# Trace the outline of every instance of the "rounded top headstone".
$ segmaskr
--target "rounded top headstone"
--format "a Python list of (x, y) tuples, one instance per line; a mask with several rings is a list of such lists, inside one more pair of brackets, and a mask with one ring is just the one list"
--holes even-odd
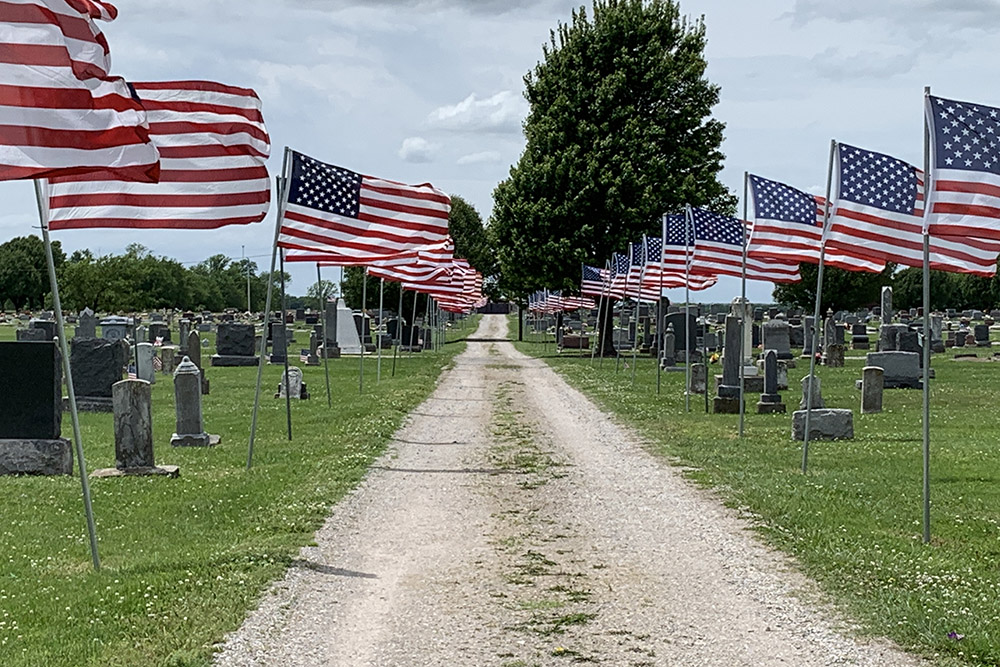
[(193, 374), (201, 374), (198, 366), (193, 363), (188, 356), (185, 355), (182, 361), (176, 368), (173, 376)]

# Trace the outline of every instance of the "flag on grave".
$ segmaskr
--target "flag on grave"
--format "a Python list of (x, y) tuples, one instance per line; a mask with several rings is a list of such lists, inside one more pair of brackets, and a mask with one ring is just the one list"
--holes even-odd
[(447, 238), (450, 197), (429, 184), (410, 185), (364, 175), (325, 163), (291, 150), (291, 175), (286, 192), (286, 204), (279, 232), (278, 246), (307, 255), (316, 255), (306, 260), (360, 265), (444, 242)]
[(1000, 240), (1000, 135), (1000, 108), (927, 95), (925, 107), (926, 118), (931, 138), (931, 189), (927, 219), (930, 234)]
[[(835, 194), (827, 240), (827, 250), (849, 252), (864, 255), (877, 262), (891, 262), (905, 266), (918, 267), (923, 265), (924, 193), (924, 171), (897, 158), (843, 144), (837, 144), (837, 165), (834, 171)], [(997, 257), (1000, 252), (1000, 241), (972, 238), (944, 237), (933, 234), (929, 238), (930, 269), (990, 276), (995, 275)]]
[(257, 223), (265, 217), (270, 200), (270, 182), (265, 163), (270, 151), (269, 137), (261, 114), (261, 102), (253, 90), (204, 81), (134, 83), (148, 115), (150, 138), (161, 153), (160, 183), (139, 183), (123, 181), (110, 174), (96, 173), (50, 179), (45, 189), (50, 225), (53, 230), (97, 227), (210, 229), (232, 224)]
[(0, 127), (0, 181), (108, 171), (123, 179), (156, 182), (159, 172), (159, 159), (156, 148), (149, 141), (145, 112), (123, 78), (110, 76), (110, 49), (94, 19), (110, 21), (118, 15), (114, 6), (100, 0), (22, 0), (4, 3), (0, 19), (0, 80), (0, 112), (4, 119)]
[[(809, 194), (791, 186), (750, 174), (749, 178), (755, 216), (748, 246), (748, 257), (818, 264), (823, 237), (823, 226), (826, 198)], [(828, 265), (855, 271), (879, 272), (885, 269), (884, 262), (874, 261), (860, 254), (845, 252), (842, 248), (824, 252), (824, 262)]]

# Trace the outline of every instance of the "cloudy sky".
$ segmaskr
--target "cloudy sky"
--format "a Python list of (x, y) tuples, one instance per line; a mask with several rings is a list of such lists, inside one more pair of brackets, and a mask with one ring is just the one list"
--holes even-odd
[[(105, 26), (116, 73), (136, 81), (207, 79), (254, 88), (260, 96), (272, 143), (271, 172), (278, 173), (284, 145), (365, 174), (411, 182), (430, 182), (473, 203), (486, 220), (490, 215), (492, 191), (524, 148), (520, 125), (526, 113), (522, 78), (537, 62), (550, 31), (582, 2), (566, 0), (180, 0), (165, 4), (118, 0), (119, 19)], [(942, 96), (1000, 106), (1000, 60), (992, 53), (1000, 24), (1000, 1), (989, 0), (681, 0), (684, 13), (705, 18), (708, 31), (709, 78), (723, 88), (716, 116), (726, 123), (724, 183), (741, 196), (744, 170), (822, 193), (831, 138), (922, 163), (922, 99), (924, 85)], [(67, 231), (54, 233), (68, 251), (87, 246), (99, 254), (119, 252), (132, 241), (185, 263), (196, 263), (217, 252), (238, 258), (243, 250), (266, 270), (274, 224), (273, 210), (262, 225), (213, 231)], [(38, 219), (29, 182), (0, 183), (0, 241), (33, 232)], [(740, 290), (737, 279), (725, 279), (696, 299), (726, 302)], [(312, 267), (292, 266), (291, 293), (304, 293), (315, 274)], [(770, 299), (770, 285), (750, 282), (750, 299), (761, 303)]]

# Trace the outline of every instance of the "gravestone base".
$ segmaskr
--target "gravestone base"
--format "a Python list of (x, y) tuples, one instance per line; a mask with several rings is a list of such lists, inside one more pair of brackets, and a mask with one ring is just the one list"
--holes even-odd
[(840, 368), (844, 367), (844, 357), (845, 349), (843, 345), (833, 344), (828, 346), (823, 361), (826, 366)]
[[(743, 380), (744, 386), (744, 393), (762, 393), (764, 390), (764, 377), (761, 375), (756, 375), (754, 376), (744, 376)], [(717, 389), (721, 385), (723, 376), (720, 374), (715, 376), (715, 380)]]
[(210, 362), (212, 367), (243, 367), (258, 366), (260, 361), (259, 356), (229, 355), (214, 354), (211, 358)]
[(175, 447), (210, 447), (217, 446), (221, 441), (221, 436), (206, 433), (196, 434), (190, 434), (178, 435), (175, 432), (171, 438), (171, 445)]
[(73, 471), (73, 457), (71, 444), (67, 439), (60, 438), (56, 439), (0, 439), (0, 475), (30, 474), (35, 475), (70, 475)]
[[(111, 397), (98, 397), (76, 396), (76, 402), (78, 411), (86, 412), (111, 413), (113, 410)], [(70, 412), (69, 397), (63, 397), (62, 408), (63, 412)]]
[(162, 476), (171, 478), (175, 478), (179, 477), (179, 466), (173, 465), (165, 465), (161, 466), (129, 468), (125, 469), (111, 468), (100, 469), (96, 470), (90, 474), (90, 478), (108, 478), (132, 476)]
[(268, 358), (268, 363), (276, 365), (283, 365), (286, 361), (288, 359), (287, 355), (281, 355), (271, 354)]
[(870, 350), (870, 342), (867, 337), (863, 339), (852, 339), (851, 348), (854, 350)]
[(780, 395), (774, 395), (762, 394), (761, 399), (757, 404), (757, 414), (785, 414), (787, 410), (786, 404), (782, 403)]
[(423, 351), (423, 345), (407, 346), (404, 345), (399, 348), (401, 352), (419, 352)]
[(713, 414), (739, 414), (740, 410), (740, 400), (738, 396), (734, 397), (729, 397), (717, 396), (713, 398)]
[[(853, 411), (848, 409), (812, 409), (810, 417), (810, 440), (827, 440), (854, 439), (853, 420)], [(792, 438), (800, 441), (804, 439), (806, 410), (798, 410), (793, 413)]]
[(338, 347), (330, 347), (328, 350), (324, 348), (320, 348), (320, 358), (335, 359), (339, 359), (341, 356), (341, 349), (338, 345)]

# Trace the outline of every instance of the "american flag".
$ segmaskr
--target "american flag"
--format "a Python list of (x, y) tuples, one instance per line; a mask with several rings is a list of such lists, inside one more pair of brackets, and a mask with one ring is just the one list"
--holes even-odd
[(610, 279), (610, 271), (607, 269), (601, 269), (586, 265), (582, 265), (581, 290), (581, 294), (600, 297), (607, 296)]
[[(753, 258), (818, 264), (823, 236), (823, 223), (826, 198), (812, 195), (788, 185), (750, 174), (749, 179), (754, 205), (755, 217), (748, 246), (748, 256)], [(858, 253), (847, 253), (840, 248), (824, 254), (824, 263), (848, 270), (879, 272), (885, 268), (884, 262), (871, 260)]]
[(51, 179), (46, 189), (50, 226), (52, 230), (101, 227), (114, 228), (166, 228), (211, 229), (232, 224), (256, 223), (264, 219), (270, 200), (270, 182), (265, 163), (270, 151), (269, 139), (261, 113), (261, 102), (253, 90), (204, 81), (177, 81), (133, 84), (147, 112), (150, 138), (161, 154), (160, 183), (139, 183), (123, 181), (110, 174), (89, 174)]
[(688, 262), (693, 256), (694, 242), (690, 219), (686, 213), (665, 215), (663, 219), (663, 287), (670, 288), (686, 287), (696, 291), (708, 288), (717, 283), (717, 277), (704, 272), (688, 271)]
[[(743, 221), (729, 216), (723, 216), (701, 208), (692, 208), (691, 212), (694, 230), (695, 244), (692, 260), (692, 272), (710, 275), (727, 275), (741, 277), (743, 273), (743, 251), (746, 225)], [(746, 269), (747, 279), (779, 283), (796, 282), (801, 280), (797, 263), (788, 261), (782, 262), (752, 258), (748, 258)]]
[(300, 363), (304, 363), (302, 364), (308, 363), (310, 357), (309, 353), (305, 351), (301, 351), (299, 359)]
[(286, 192), (287, 202), (280, 228), (278, 246), (297, 252), (298, 259), (342, 265), (360, 265), (446, 242), (451, 198), (429, 184), (409, 185), (363, 175), (313, 159), (295, 151), (291, 151), (291, 175)]
[(613, 253), (611, 265), (612, 268), (610, 290), (610, 296), (619, 299), (624, 298), (629, 269), (629, 255), (625, 255)]
[(1000, 135), (1000, 109), (979, 104), (927, 96), (926, 105), (926, 116), (931, 136), (931, 191), (927, 221), (929, 232), (935, 236), (952, 236), (1000, 240)]
[[(827, 250), (868, 255), (873, 261), (890, 262), (906, 266), (923, 266), (924, 192), (924, 171), (897, 158), (839, 143), (837, 153), (839, 167), (834, 171), (837, 195), (831, 216), (827, 239)], [(1000, 241), (930, 236), (930, 269), (990, 276), (995, 275), (997, 256), (1000, 252)]]
[(98, 0), (7, 0), (0, 13), (2, 95), (0, 99), (0, 180), (38, 178), (108, 171), (123, 179), (156, 182), (159, 172), (159, 157), (155, 146), (150, 143), (145, 112), (123, 79), (109, 75), (111, 65), (109, 45), (94, 19), (110, 21), (118, 15), (114, 5)]
[(634, 299), (639, 299), (641, 286), (641, 281), (646, 261), (645, 240), (645, 236), (642, 241), (630, 244), (630, 264), (625, 287), (625, 296)]
[[(391, 259), (381, 260), (373, 260), (367, 268), (368, 274), (378, 278), (383, 278), (390, 281), (408, 283), (426, 281), (437, 277), (442, 274), (450, 275), (456, 265), (456, 261), (466, 260), (455, 260), (453, 253), (454, 246), (450, 236), (444, 243), (429, 247), (425, 250), (402, 253)], [(325, 262), (320, 262), (321, 267), (328, 264)]]

